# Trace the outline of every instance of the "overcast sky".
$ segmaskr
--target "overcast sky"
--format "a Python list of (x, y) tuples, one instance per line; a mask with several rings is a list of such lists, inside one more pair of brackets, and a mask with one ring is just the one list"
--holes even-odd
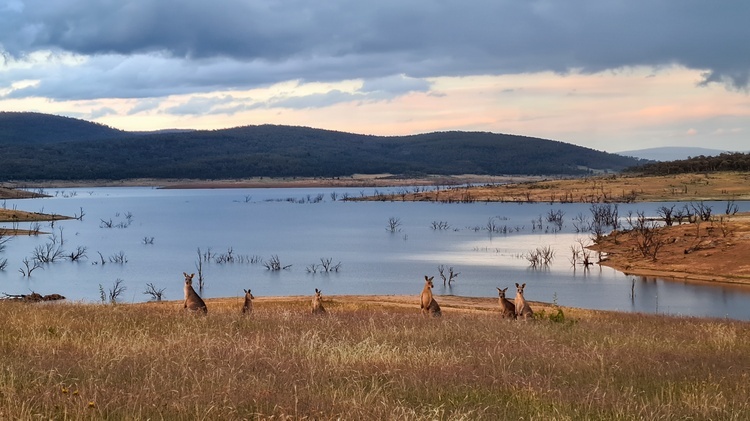
[(389, 135), (451, 130), (487, 131), (543, 137), (612, 152), (663, 146), (693, 146), (731, 150), (750, 150), (750, 2), (745, 0), (714, 1), (678, 0), (376, 0), (117, 0), (0, 0), (0, 111), (36, 111), (80, 118), (127, 130), (179, 128), (214, 129), (265, 123), (307, 126), (360, 133)]

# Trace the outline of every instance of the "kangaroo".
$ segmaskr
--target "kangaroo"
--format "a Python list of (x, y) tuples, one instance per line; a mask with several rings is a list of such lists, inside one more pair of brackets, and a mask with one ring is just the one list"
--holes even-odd
[(256, 298), (252, 295), (250, 288), (246, 290), (244, 290), (245, 294), (245, 298), (244, 303), (242, 310), (242, 313), (248, 314), (252, 313), (253, 309), (253, 305), (252, 300)]
[(191, 311), (202, 311), (204, 314), (207, 313), (207, 308), (205, 303), (199, 295), (195, 291), (192, 286), (192, 281), (194, 274), (189, 275), (185, 272), (183, 272), (185, 279), (184, 293), (185, 297), (184, 305), (184, 309)]
[(525, 321), (529, 316), (533, 316), (533, 312), (527, 301), (525, 299), (523, 295), (523, 291), (525, 287), (525, 283), (520, 285), (516, 282), (517, 291), (515, 299), (515, 313), (517, 318), (523, 317)]
[(433, 283), (432, 281), (434, 277), (429, 277), (425, 276), (425, 284), (420, 297), (421, 302), (420, 307), (423, 314), (430, 314), (434, 317), (438, 317), (441, 316), (441, 310), (437, 302), (434, 298), (432, 293)]
[(499, 296), (498, 301), (500, 306), (501, 314), (501, 318), (509, 318), (515, 320), (516, 316), (515, 305), (507, 299), (505, 295), (508, 288), (507, 287), (503, 289), (497, 288)]
[(322, 292), (316, 288), (315, 290), (315, 294), (312, 300), (312, 314), (325, 314), (326, 312), (322, 304)]

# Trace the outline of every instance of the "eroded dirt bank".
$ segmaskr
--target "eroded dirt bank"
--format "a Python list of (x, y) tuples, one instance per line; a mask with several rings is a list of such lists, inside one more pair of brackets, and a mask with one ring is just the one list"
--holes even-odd
[(590, 249), (605, 252), (606, 257), (602, 264), (629, 274), (645, 276), (744, 284), (750, 285), (750, 213), (733, 215), (715, 215), (711, 220), (654, 229), (651, 239), (647, 241), (646, 234), (633, 230), (626, 232), (614, 232), (604, 237)]

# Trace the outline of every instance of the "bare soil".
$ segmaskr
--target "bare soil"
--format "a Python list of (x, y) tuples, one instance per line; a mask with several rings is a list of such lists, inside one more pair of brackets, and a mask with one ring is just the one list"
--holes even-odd
[(29, 191), (15, 188), (7, 187), (0, 186), (0, 199), (21, 199), (42, 197), (43, 195)]
[[(60, 215), (47, 214), (34, 212), (30, 212), (12, 209), (6, 209), (0, 208), (0, 223), (5, 222), (12, 222), (10, 223), (21, 222), (48, 221), (71, 219), (71, 217)], [(23, 229), (0, 227), (0, 235), (26, 235), (35, 233), (31, 231)]]
[(605, 252), (606, 257), (602, 264), (630, 274), (642, 276), (731, 283), (750, 285), (750, 213), (729, 216), (725, 215), (716, 216), (710, 221), (706, 221), (660, 228), (656, 232), (656, 240), (660, 245), (656, 251), (654, 260), (652, 253), (643, 253), (643, 237), (634, 231), (618, 233), (614, 232), (603, 238), (590, 249)]

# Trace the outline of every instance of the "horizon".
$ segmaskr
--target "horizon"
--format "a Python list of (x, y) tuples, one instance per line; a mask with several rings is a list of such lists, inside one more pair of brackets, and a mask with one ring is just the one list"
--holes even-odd
[(719, 8), (709, 3), (665, 0), (657, 4), (577, 0), (567, 3), (482, 0), (469, 5), (455, 0), (377, 3), (362, 5), (336, 0), (324, 3), (297, 1), (291, 7), (255, 2), (181, 0), (180, 4), (144, 0), (107, 4), (91, 0), (61, 0), (51, 4), (37, 0), (10, 0), (0, 6), (0, 110), (45, 113), (83, 119), (126, 131), (211, 130), (257, 124), (289, 125), (382, 136), (405, 135), (455, 130), (514, 134), (554, 140), (607, 152), (669, 146), (716, 148), (729, 151), (747, 149), (750, 118), (750, 56), (745, 42), (750, 32), (743, 20), (750, 12), (750, 3), (734, 2)]

